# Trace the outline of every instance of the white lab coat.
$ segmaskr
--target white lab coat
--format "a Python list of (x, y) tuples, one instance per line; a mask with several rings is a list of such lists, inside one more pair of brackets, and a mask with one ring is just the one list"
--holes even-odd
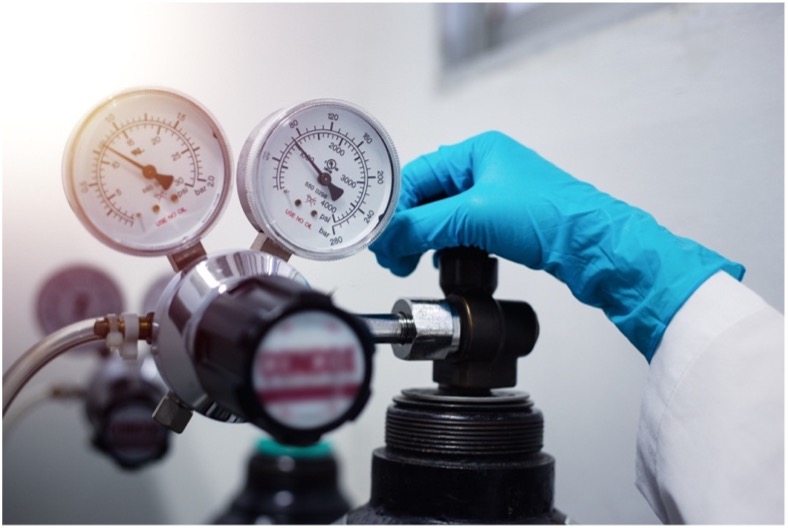
[(662, 521), (668, 523), (687, 523), (784, 524), (784, 317), (748, 288), (721, 271), (707, 280), (681, 308), (669, 325), (651, 363), (649, 377), (642, 403), (637, 448), (637, 485)]

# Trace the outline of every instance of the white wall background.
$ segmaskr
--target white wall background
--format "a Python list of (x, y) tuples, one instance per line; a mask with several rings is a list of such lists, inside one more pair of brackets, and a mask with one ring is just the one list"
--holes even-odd
[[(61, 155), (69, 132), (86, 111), (103, 98), (127, 87), (152, 84), (171, 87), (196, 97), (220, 119), (236, 156), (251, 129), (270, 111), (312, 97), (341, 97), (366, 107), (388, 127), (403, 160), (490, 128), (506, 131), (576, 176), (653, 213), (667, 227), (748, 265), (745, 282), (782, 311), (784, 284), (783, 5), (718, 4), (667, 5), (609, 28), (527, 54), (513, 53), (497, 65), (446, 87), (439, 76), (438, 7), (427, 4), (285, 4), (32, 3), (20, 1), (2, 4), (3, 239), (3, 355), (4, 369), (39, 337), (32, 302), (42, 281), (61, 266), (77, 262), (100, 264), (123, 285), (128, 310), (140, 310), (144, 289), (169, 267), (165, 260), (124, 256), (104, 247), (84, 230), (69, 209), (60, 184)], [(540, 316), (543, 331), (535, 352), (520, 364), (519, 388), (528, 391), (546, 417), (545, 450), (557, 458), (557, 506), (583, 523), (649, 523), (657, 521), (633, 485), (636, 426), (647, 364), (600, 312), (581, 305), (552, 277), (503, 262), (498, 296), (529, 301)], [(5, 435), (3, 449), (3, 522), (13, 523), (203, 523), (224, 507), (240, 486), (247, 454), (260, 434), (248, 425), (228, 426), (196, 416), (164, 462), (139, 474), (124, 474), (89, 449), (81, 407), (53, 403), (32, 413)], [(335, 290), (338, 303), (356, 312), (385, 312), (400, 296), (438, 296), (437, 275), (426, 257), (412, 277), (399, 280), (377, 266), (369, 251), (341, 262), (316, 264), (296, 258), (291, 261), (318, 289)], [(383, 443), (384, 408), (400, 388), (430, 384), (429, 365), (401, 363), (383, 346), (376, 357), (375, 396), (360, 420), (332, 436), (343, 463), (344, 487), (357, 504), (367, 499), (371, 450)], [(250, 246), (254, 235), (235, 198), (218, 226), (204, 241), (208, 251)], [(87, 358), (62, 358), (47, 368), (19, 398), (32, 395), (52, 381), (81, 381), (93, 365)]]

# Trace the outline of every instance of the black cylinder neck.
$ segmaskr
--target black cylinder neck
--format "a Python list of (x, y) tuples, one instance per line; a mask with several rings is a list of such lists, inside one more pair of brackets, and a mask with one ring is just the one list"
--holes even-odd
[(396, 397), (386, 416), (386, 444), (388, 448), (405, 453), (443, 457), (526, 457), (539, 452), (542, 447), (544, 422), (541, 412), (533, 408), (533, 404), (526, 393), (502, 390), (492, 391), (486, 396), (470, 396), (448, 395), (436, 389), (408, 389)]
[(373, 453), (371, 497), (368, 504), (349, 513), (347, 519), (349, 524), (543, 524), (560, 523), (564, 517), (553, 508), (554, 482), (554, 459), (542, 451), (543, 417), (524, 392), (495, 390), (486, 396), (468, 396), (448, 395), (435, 388), (405, 390), (388, 409), (386, 421), (386, 445)]

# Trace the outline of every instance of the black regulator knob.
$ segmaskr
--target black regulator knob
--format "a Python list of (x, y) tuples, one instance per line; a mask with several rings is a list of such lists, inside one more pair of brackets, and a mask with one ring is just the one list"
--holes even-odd
[(168, 451), (170, 431), (153, 420), (152, 414), (166, 389), (158, 378), (153, 360), (124, 360), (111, 356), (102, 361), (90, 383), (85, 402), (85, 408), (88, 419), (93, 428), (92, 443), (97, 449), (106, 454), (124, 469), (137, 469), (161, 459)]
[(369, 398), (374, 344), (368, 328), (359, 318), (335, 307), (330, 297), (285, 277), (264, 276), (245, 279), (214, 298), (206, 308), (195, 330), (193, 359), (197, 376), (208, 397), (239, 417), (265, 430), (280, 442), (293, 445), (307, 445), (317, 442), (323, 434), (357, 417)]

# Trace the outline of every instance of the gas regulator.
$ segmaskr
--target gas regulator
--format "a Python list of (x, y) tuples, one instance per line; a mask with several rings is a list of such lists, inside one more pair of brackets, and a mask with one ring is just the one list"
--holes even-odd
[[(166, 256), (175, 271), (151, 313), (139, 315), (127, 313), (74, 323), (54, 332), (30, 349), (3, 376), (3, 413), (31, 377), (53, 358), (86, 342), (101, 341), (125, 359), (137, 359), (137, 341), (146, 341), (167, 391), (152, 414), (157, 423), (181, 433), (195, 412), (218, 422), (250, 422), (284, 444), (307, 445), (358, 416), (369, 399), (375, 345), (388, 343), (398, 359), (432, 361), (434, 388), (404, 390), (389, 409), (386, 419), (386, 445), (373, 454), (373, 488), (370, 503), (345, 518), (352, 523), (433, 522), (509, 523), (566, 521), (553, 506), (554, 459), (542, 451), (543, 418), (525, 393), (507, 389), (516, 385), (517, 361), (534, 349), (539, 327), (535, 312), (526, 302), (496, 300), (497, 261), (477, 248), (454, 248), (440, 253), (440, 281), (444, 299), (399, 299), (388, 314), (353, 314), (335, 305), (329, 295), (314, 290), (289, 261), (291, 256), (324, 261), (350, 257), (370, 245), (393, 218), (400, 190), (400, 165), (393, 141), (379, 122), (360, 106), (338, 99), (314, 99), (273, 112), (252, 129), (237, 162), (237, 189), (244, 213), (257, 232), (250, 249), (206, 253), (201, 239), (216, 224), (232, 192), (233, 166), (228, 140), (215, 118), (199, 102), (184, 94), (165, 88), (138, 88), (112, 96), (87, 113), (69, 138), (63, 161), (63, 183), (69, 203), (84, 227), (105, 245), (134, 256)], [(489, 477), (502, 484), (491, 488)]]

